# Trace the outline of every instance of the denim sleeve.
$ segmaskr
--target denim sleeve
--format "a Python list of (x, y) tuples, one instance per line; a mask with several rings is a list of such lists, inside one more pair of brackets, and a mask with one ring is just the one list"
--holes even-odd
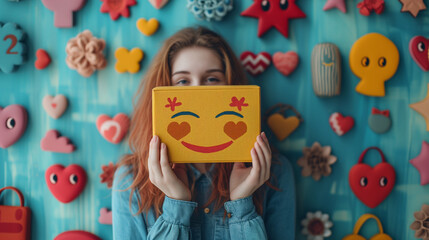
[(120, 167), (115, 173), (112, 191), (112, 209), (113, 239), (116, 240), (143, 239), (141, 240), (147, 240), (147, 232), (146, 223), (142, 214), (134, 215), (138, 210), (138, 198), (135, 191), (131, 199), (131, 209), (130, 206), (130, 197), (131, 189), (127, 189), (131, 184), (133, 180), (132, 174), (127, 175), (128, 167)]
[(141, 240), (160, 239), (190, 239), (190, 218), (198, 203), (176, 200), (165, 197), (163, 205), (163, 213), (156, 220), (148, 232), (144, 214), (133, 215), (138, 211), (138, 207), (139, 197), (135, 191), (131, 201), (131, 208), (130, 210), (129, 198), (132, 189), (125, 190), (131, 185), (133, 179), (131, 174), (126, 175), (129, 168), (125, 167), (120, 167), (115, 173), (112, 196), (113, 237), (114, 240), (132, 240), (137, 239)]
[(187, 240), (191, 238), (190, 232), (190, 219), (193, 212), (197, 206), (197, 203), (193, 202), (172, 199), (166, 196), (164, 200), (163, 207), (163, 214), (161, 214), (150, 231), (147, 239), (180, 239)]
[(267, 239), (267, 236), (263, 220), (257, 213), (251, 196), (245, 198), (231, 201), (225, 202), (224, 206), (229, 215), (230, 213), (229, 223), (230, 239), (241, 239), (245, 240), (252, 239), (258, 240)]
[(269, 240), (291, 240), (295, 239), (295, 228), (296, 202), (295, 183), (293, 169), (287, 158), (282, 155), (276, 155), (273, 159), (271, 170), (272, 178), (273, 179), (272, 184), (281, 190), (279, 191), (269, 188), (267, 189), (264, 207), (264, 212), (263, 217)]

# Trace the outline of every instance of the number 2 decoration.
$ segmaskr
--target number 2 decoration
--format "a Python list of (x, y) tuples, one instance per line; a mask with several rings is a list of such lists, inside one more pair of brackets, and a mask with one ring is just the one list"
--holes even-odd
[(22, 65), (25, 59), (24, 55), (26, 51), (26, 47), (24, 42), (22, 42), (25, 36), (25, 34), (22, 29), (19, 28), (19, 26), (13, 23), (8, 23), (4, 24), (0, 23), (0, 72), (10, 73), (17, 69), (21, 65)]

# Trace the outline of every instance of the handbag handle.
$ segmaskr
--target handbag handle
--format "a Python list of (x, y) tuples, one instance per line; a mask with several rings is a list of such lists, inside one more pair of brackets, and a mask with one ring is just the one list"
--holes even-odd
[(366, 213), (368, 214), (363, 214), (358, 220), (355, 225), (353, 234), (358, 235), (359, 231), (362, 226), (367, 220), (371, 219), (371, 218), (376, 220), (377, 222), (378, 227), (381, 234), (383, 234), (383, 230), (382, 225), (380, 221), (377, 216), (373, 215), (374, 214), (370, 214)]
[(363, 160), (366, 154), (369, 150), (373, 149), (377, 150), (380, 154), (382, 159), (382, 162), (386, 162), (385, 157), (382, 151), (377, 147), (369, 147), (363, 151), (359, 158), (358, 163), (362, 163)]
[(24, 198), (22, 193), (17, 188), (10, 186), (2, 188), (0, 190), (0, 196), (1, 194), (4, 190), (5, 190), (9, 189), (14, 191), (18, 194), (20, 201), (20, 202), (21, 207), (24, 207)]
[(301, 122), (303, 122), (304, 121), (300, 114), (292, 105), (279, 103), (275, 105), (268, 109), (264, 115), (264, 120), (266, 121), (269, 115), (271, 115), (274, 110), (278, 108), (278, 113), (283, 113), (289, 109), (294, 112), (296, 116), (299, 120)]

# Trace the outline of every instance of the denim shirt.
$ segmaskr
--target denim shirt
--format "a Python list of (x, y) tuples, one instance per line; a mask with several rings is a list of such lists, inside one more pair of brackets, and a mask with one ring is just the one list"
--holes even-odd
[[(195, 181), (194, 186), (197, 193), (192, 202), (172, 199), (166, 196), (162, 208), (162, 214), (157, 218), (153, 209), (137, 215), (139, 195), (134, 189), (130, 204), (130, 197), (131, 189), (126, 190), (131, 184), (133, 180), (132, 172), (128, 174), (129, 167), (121, 167), (116, 171), (114, 179), (112, 197), (113, 227), (113, 235), (115, 240), (140, 239), (233, 239), (279, 239), (284, 240), (295, 239), (295, 212), (296, 204), (295, 185), (292, 166), (284, 156), (278, 155), (273, 158), (271, 169), (271, 184), (281, 190), (275, 190), (264, 185), (265, 191), (262, 217), (257, 214), (253, 201), (252, 196), (245, 198), (226, 202), (221, 209), (214, 211), (213, 204), (205, 206), (211, 194), (213, 167), (205, 175), (192, 167)], [(227, 217), (224, 216), (227, 211)]]

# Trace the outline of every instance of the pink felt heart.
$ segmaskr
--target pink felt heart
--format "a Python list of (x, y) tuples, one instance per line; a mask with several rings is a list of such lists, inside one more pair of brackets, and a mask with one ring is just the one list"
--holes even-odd
[(110, 211), (106, 208), (101, 208), (100, 210), (99, 223), (108, 225), (112, 225), (112, 211)]
[(117, 144), (124, 138), (128, 130), (130, 122), (128, 116), (122, 113), (118, 113), (113, 119), (108, 116), (104, 114), (101, 115), (97, 118), (96, 123), (97, 128), (102, 136), (108, 141), (112, 143)]
[(41, 141), (41, 149), (45, 151), (55, 152), (62, 153), (69, 153), (74, 152), (76, 148), (67, 137), (61, 136), (59, 132), (55, 130), (49, 130)]
[(242, 64), (247, 71), (253, 75), (257, 75), (260, 74), (265, 71), (268, 66), (269, 66), (271, 62), (271, 58), (270, 54), (266, 52), (262, 52), (256, 55), (250, 51), (246, 51), (241, 54), (240, 59)]
[(81, 167), (79, 165), (73, 164), (65, 168), (64, 166), (59, 164), (55, 164), (48, 168), (45, 173), (45, 180), (50, 191), (54, 196), (57, 200), (63, 203), (68, 203), (72, 201), (79, 196), (84, 189), (87, 181), (87, 176), (85, 170)]
[(41, 49), (40, 49), (36, 51), (36, 58), (35, 65), (36, 69), (41, 70), (45, 68), (50, 64), (51, 60), (50, 56), (49, 55), (45, 50)]
[(343, 135), (352, 129), (354, 125), (354, 120), (352, 117), (348, 116), (349, 117), (345, 117), (340, 113), (336, 113), (338, 112), (334, 113), (330, 116), (329, 121), (331, 127), (337, 135), (341, 136)]
[(60, 94), (54, 97), (47, 95), (43, 98), (42, 104), (45, 110), (52, 118), (56, 119), (60, 117), (65, 111), (66, 110), (68, 105), (67, 98), (63, 95)]
[(156, 9), (160, 9), (161, 8), (166, 4), (167, 4), (169, 0), (149, 0), (149, 1)]
[(25, 131), (27, 126), (27, 112), (23, 106), (17, 105), (10, 105), (3, 109), (0, 106), (0, 148), (7, 148), (12, 145), (21, 138)]
[(292, 51), (290, 51), (285, 53), (279, 52), (275, 53), (273, 56), (273, 63), (276, 68), (283, 74), (287, 76), (291, 74), (296, 68), (298, 65), (299, 61), (299, 57), (297, 53)]

